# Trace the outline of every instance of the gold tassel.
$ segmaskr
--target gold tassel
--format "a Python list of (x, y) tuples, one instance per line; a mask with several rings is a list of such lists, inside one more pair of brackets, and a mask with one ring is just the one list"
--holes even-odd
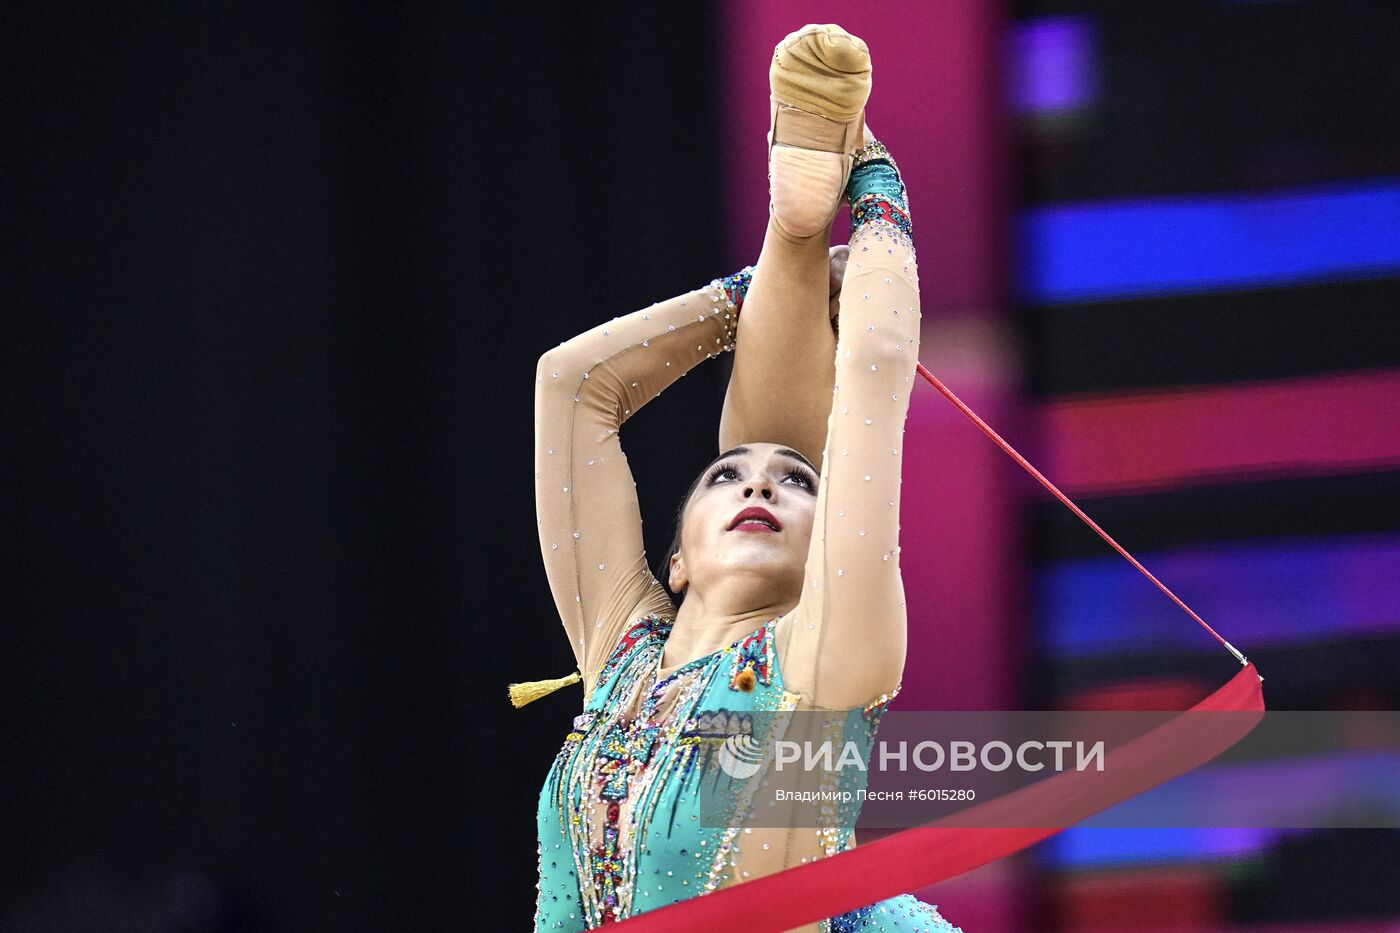
[(582, 680), (580, 672), (576, 671), (564, 677), (560, 678), (509, 684), (508, 690), (511, 703), (516, 708), (520, 708), (529, 703), (571, 684), (578, 683)]

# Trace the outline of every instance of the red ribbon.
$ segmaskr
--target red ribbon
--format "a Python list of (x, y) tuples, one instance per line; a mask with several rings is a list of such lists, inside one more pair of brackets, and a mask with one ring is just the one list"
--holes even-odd
[[(826, 858), (642, 914), (621, 924), (633, 933), (700, 933), (741, 921), (746, 933), (787, 930), (942, 881), (1019, 851), (1117, 803), (1201, 765), (1232, 746), (1255, 726), (1265, 713), (1259, 679), (1253, 665), (1247, 665), (1226, 684), (1192, 708), (1191, 712), (1233, 712), (1253, 715), (1189, 716), (1184, 713), (1106, 754), (1104, 772), (1069, 771), (944, 818)], [(1026, 815), (1032, 823), (1038, 814), (1054, 814), (1054, 826), (1024, 828), (1004, 825)], [(1002, 826), (946, 825), (952, 822), (994, 824)]]
[(917, 371), (980, 427), (984, 432), (1238, 658), (1244, 667), (1228, 682), (1187, 712), (1234, 713), (1220, 716), (1189, 716), (1185, 713), (1106, 753), (1104, 772), (1068, 771), (941, 819), (838, 854), (639, 915), (622, 923), (630, 932), (701, 933), (722, 924), (741, 922), (748, 933), (788, 930), (943, 881), (1026, 848), (1113, 805), (1204, 764), (1235, 744), (1261, 720), (1265, 709), (1257, 669), (990, 428), (920, 363)]

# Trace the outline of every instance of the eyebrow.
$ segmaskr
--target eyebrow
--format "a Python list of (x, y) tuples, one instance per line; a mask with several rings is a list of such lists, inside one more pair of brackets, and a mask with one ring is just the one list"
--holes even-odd
[(779, 448), (774, 452), (798, 460), (811, 469), (814, 473), (818, 472), (815, 466), (806, 456), (795, 450), (787, 448)]
[[(776, 448), (775, 453), (795, 459), (804, 464), (815, 473), (819, 471), (806, 456), (795, 450), (788, 448)], [(731, 456), (739, 456), (751, 453), (751, 449), (746, 446), (739, 446), (724, 452), (712, 462), (717, 462)]]

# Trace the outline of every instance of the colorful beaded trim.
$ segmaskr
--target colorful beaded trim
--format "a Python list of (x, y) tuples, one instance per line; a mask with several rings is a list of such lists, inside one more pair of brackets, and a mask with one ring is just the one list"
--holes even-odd
[(902, 684), (896, 686), (894, 690), (877, 698), (862, 708), (862, 714), (866, 720), (878, 725), (879, 721), (887, 710), (891, 701), (899, 694)]
[(754, 266), (747, 267), (729, 276), (713, 280), (709, 287), (713, 295), (722, 296), (728, 313), (726, 317), (725, 350), (733, 350), (737, 331), (737, 321), (754, 272)]
[(867, 922), (873, 922), (873, 914), (877, 904), (871, 904), (829, 919), (829, 928), (832, 933), (857, 933), (866, 927)]
[(744, 692), (752, 692), (758, 684), (769, 685), (771, 681), (772, 660), (774, 649), (774, 631), (771, 622), (744, 638), (735, 649), (730, 673), (729, 684), (732, 689)]
[(600, 671), (596, 682), (600, 687), (607, 681), (642, 639), (651, 636), (658, 636), (664, 639), (669, 633), (674, 624), (673, 620), (651, 615), (637, 620), (623, 635)]
[(878, 161), (887, 162), (898, 174), (898, 167), (892, 155), (884, 144), (875, 139), (856, 152), (853, 158), (853, 172), (872, 162)]
[(747, 266), (738, 272), (724, 278), (715, 280), (711, 284), (722, 289), (735, 308), (736, 313), (741, 310), (742, 304), (752, 280), (754, 266)]
[(883, 143), (874, 141), (856, 153), (847, 191), (851, 206), (851, 229), (853, 233), (862, 225), (883, 222), (892, 225), (907, 237), (912, 236), (912, 223), (908, 209), (907, 193), (895, 161)]
[(871, 192), (858, 198), (851, 206), (851, 223), (853, 232), (861, 226), (871, 223), (883, 222), (891, 224), (907, 236), (912, 236), (912, 223), (907, 212), (886, 195), (876, 192)]

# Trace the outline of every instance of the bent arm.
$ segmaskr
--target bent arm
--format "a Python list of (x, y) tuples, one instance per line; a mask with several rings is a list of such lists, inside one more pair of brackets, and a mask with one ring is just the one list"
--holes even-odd
[(835, 381), (817, 507), (801, 600), (784, 630), (783, 669), (789, 688), (808, 697), (814, 706), (850, 710), (896, 690), (903, 672), (907, 638), (906, 615), (898, 545), (903, 431), (917, 358), (920, 318), (916, 267), (911, 240), (887, 224), (868, 224), (855, 232), (842, 293)]
[(633, 478), (620, 442), (620, 425), (697, 363), (732, 348), (734, 309), (722, 290), (712, 285), (604, 323), (541, 355), (537, 366), (535, 392), (535, 460), (537, 524), (543, 559), (552, 594), (584, 679), (585, 695), (592, 692), (597, 672), (630, 621), (647, 614), (675, 615), (669, 595), (649, 570), (643, 548), (641, 518)]

